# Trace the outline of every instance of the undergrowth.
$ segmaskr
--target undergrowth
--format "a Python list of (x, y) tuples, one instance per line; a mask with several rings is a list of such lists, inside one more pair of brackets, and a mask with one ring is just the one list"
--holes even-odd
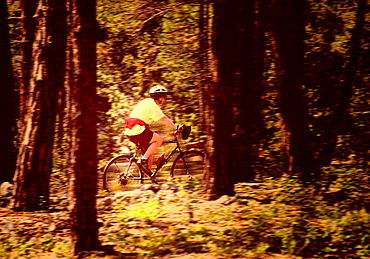
[(22, 232), (22, 229), (15, 229), (6, 233), (0, 233), (0, 258), (37, 258), (38, 255), (43, 253), (52, 252), (56, 254), (64, 257), (68, 255), (69, 249), (69, 242), (68, 238), (62, 238), (54, 236), (49, 234), (44, 236), (38, 236), (40, 235), (33, 236)]
[[(318, 192), (312, 187), (301, 185), (295, 178), (284, 178), (277, 180), (269, 179), (259, 184), (239, 184), (236, 189), (237, 193), (236, 197), (227, 205), (214, 202), (213, 207), (205, 202), (195, 203), (190, 206), (194, 218), (182, 218), (182, 223), (176, 227), (168, 226), (164, 232), (159, 229), (156, 222), (172, 208), (181, 207), (180, 211), (190, 209), (184, 205), (199, 194), (189, 193), (183, 193), (181, 198), (177, 201), (170, 203), (159, 200), (144, 200), (132, 207), (124, 207), (119, 208), (122, 221), (131, 221), (137, 219), (140, 224), (140, 234), (129, 232), (133, 225), (124, 227), (124, 239), (117, 243), (118, 248), (139, 252), (141, 256), (149, 258), (166, 254), (197, 253), (211, 253), (222, 258), (248, 258), (270, 253), (278, 253), (300, 258), (367, 258), (370, 254), (370, 215), (366, 208), (370, 203), (366, 193), (357, 193), (357, 199), (353, 200), (353, 188), (360, 192), (359, 186), (366, 190), (367, 178), (351, 178), (352, 171), (338, 171), (337, 179)], [(361, 200), (363, 206), (357, 205), (356, 200)], [(146, 216), (146, 212), (152, 212), (150, 217)], [(143, 222), (144, 217), (149, 220)]]
[[(292, 258), (368, 258), (370, 254), (370, 215), (368, 210), (370, 203), (367, 186), (370, 186), (365, 172), (336, 170), (336, 180), (329, 182), (319, 192), (308, 186), (303, 186), (295, 178), (267, 179), (262, 183), (236, 185), (236, 197), (223, 197), (216, 201), (203, 200), (199, 191), (184, 185), (174, 195), (169, 192), (158, 195), (149, 192), (134, 202), (126, 199), (116, 201), (113, 211), (100, 216), (104, 223), (100, 233), (100, 239), (103, 244), (113, 245), (115, 250), (125, 253), (134, 253), (140, 258), (162, 258), (166, 255), (185, 254), (194, 254), (207, 253), (219, 258), (243, 258), (262, 257), (269, 253), (283, 254)], [(34, 237), (30, 235), (25, 235), (19, 230), (13, 230), (6, 233), (0, 233), (0, 258), (14, 254), (18, 254), (33, 259), (34, 253), (52, 251), (65, 256), (68, 242), (55, 236)], [(334, 174), (328, 169), (326, 173)]]

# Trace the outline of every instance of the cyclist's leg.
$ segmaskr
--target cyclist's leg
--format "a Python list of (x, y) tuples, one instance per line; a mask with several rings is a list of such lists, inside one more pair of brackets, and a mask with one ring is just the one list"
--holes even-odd
[(150, 169), (151, 168), (153, 163), (153, 157), (155, 153), (162, 144), (163, 142), (163, 138), (158, 134), (154, 132), (153, 135), (153, 136), (149, 143), (150, 144), (145, 153), (143, 156), (143, 157), (148, 159), (148, 163)]
[[(138, 135), (134, 135), (128, 136), (131, 141), (137, 145), (137, 146), (141, 151), (143, 155), (143, 157), (150, 145), (150, 142), (153, 137), (154, 132), (148, 129), (145, 129), (142, 133)], [(146, 174), (150, 173), (149, 172), (145, 172), (149, 170), (148, 165), (143, 168), (143, 164), (141, 163), (141, 161), (140, 159), (138, 165), (143, 169)], [(148, 164), (148, 159), (146, 163), (144, 163), (144, 164)]]
[[(144, 154), (143, 153), (143, 158), (147, 159), (147, 165), (148, 169), (151, 169), (153, 162), (153, 157), (158, 148), (163, 142), (163, 141), (162, 137), (158, 134), (148, 129), (147, 128), (144, 132), (138, 135), (129, 137), (131, 141), (132, 141), (142, 149), (146, 150)], [(143, 167), (146, 168), (146, 166)]]

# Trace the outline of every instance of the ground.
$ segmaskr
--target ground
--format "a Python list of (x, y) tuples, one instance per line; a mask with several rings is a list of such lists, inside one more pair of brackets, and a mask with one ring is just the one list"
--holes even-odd
[[(208, 201), (189, 191), (162, 190), (158, 192), (146, 191), (139, 194), (134, 191), (129, 194), (124, 192), (113, 196), (109, 195), (98, 199), (98, 217), (101, 224), (99, 240), (104, 244), (113, 247), (117, 255), (107, 255), (100, 252), (86, 253), (84, 258), (101, 258), (108, 259), (131, 258), (144, 258), (138, 255), (147, 247), (154, 252), (153, 256), (146, 256), (145, 258), (185, 259), (264, 258), (284, 259), (290, 258), (276, 253), (261, 253), (258, 257), (252, 256), (241, 256), (236, 254), (232, 257), (225, 256), (221, 252), (213, 253), (202, 250), (205, 238), (210, 235), (231, 229), (242, 228), (249, 221), (245, 217), (244, 209), (245, 205), (239, 202), (235, 202), (235, 197), (222, 197), (216, 201)], [(18, 241), (13, 240), (13, 244), (21, 241), (18, 240), (24, 238), (30, 240), (23, 244), (23, 249), (15, 249), (9, 258), (38, 258), (42, 259), (61, 258), (78, 258), (68, 256), (68, 247), (66, 241), (69, 237), (69, 218), (66, 208), (60, 207), (51, 211), (35, 212), (17, 212), (4, 208), (0, 208), (0, 237), (7, 236), (9, 241), (14, 236)], [(253, 193), (249, 193), (247, 199), (253, 201)], [(52, 242), (54, 247), (51, 252), (47, 247)], [(123, 247), (136, 247), (134, 252)], [(28, 257), (22, 257), (21, 253), (32, 255)], [(263, 206), (258, 202), (253, 206)], [(263, 199), (263, 194), (258, 196)], [(0, 259), (2, 255), (0, 250)]]

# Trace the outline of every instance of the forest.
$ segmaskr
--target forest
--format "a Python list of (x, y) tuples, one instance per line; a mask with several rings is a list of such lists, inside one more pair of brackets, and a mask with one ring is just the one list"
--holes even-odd
[[(40, 0), (2, 0), (0, 4), (0, 120), (2, 124), (0, 131), (0, 258), (198, 258), (202, 259), (225, 258), (370, 258), (370, 184), (369, 171), (370, 149), (370, 4), (368, 0)], [(194, 180), (181, 180), (170, 177), (158, 184), (145, 183), (137, 190), (109, 192), (103, 188), (103, 170), (108, 161), (117, 155), (134, 153), (135, 146), (124, 134), (124, 122), (137, 102), (148, 97), (148, 90), (157, 84), (164, 85), (170, 92), (162, 111), (176, 123), (193, 126), (190, 137), (179, 144), (204, 154), (202, 177)], [(170, 128), (153, 123), (152, 129), (169, 140), (174, 135)], [(159, 152), (169, 152), (165, 145)]]

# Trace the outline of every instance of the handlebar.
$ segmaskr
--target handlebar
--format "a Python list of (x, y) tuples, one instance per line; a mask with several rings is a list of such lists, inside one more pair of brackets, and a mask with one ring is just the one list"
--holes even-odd
[(183, 140), (189, 139), (187, 138), (189, 137), (191, 130), (191, 126), (183, 125), (178, 125), (178, 126), (174, 133), (175, 137), (177, 134), (181, 134)]

